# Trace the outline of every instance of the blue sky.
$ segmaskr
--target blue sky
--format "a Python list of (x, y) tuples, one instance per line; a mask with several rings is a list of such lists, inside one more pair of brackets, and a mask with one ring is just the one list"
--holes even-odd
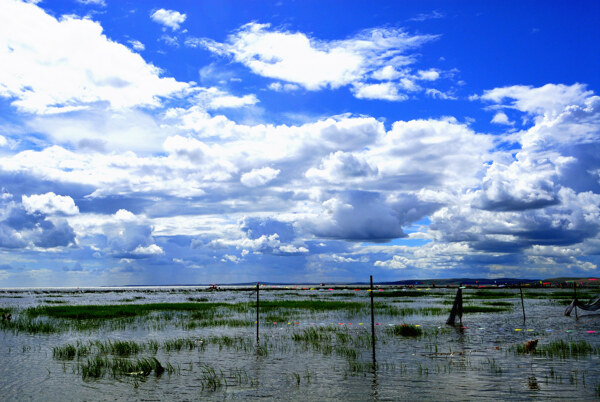
[(365, 281), (370, 274), (380, 281), (414, 278), (598, 276), (600, 244), (600, 4), (596, 2), (523, 1), (507, 7), (505, 2), (253, 1), (131, 1), (87, 0), (27, 2), (0, 0), (0, 286), (67, 286), (220, 283), (259, 281), (298, 282)]

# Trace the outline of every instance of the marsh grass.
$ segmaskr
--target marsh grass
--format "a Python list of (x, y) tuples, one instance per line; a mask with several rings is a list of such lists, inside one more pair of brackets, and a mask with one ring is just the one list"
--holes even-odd
[(167, 312), (208, 310), (231, 306), (231, 308), (236, 308), (235, 304), (219, 303), (148, 303), (150, 304), (100, 305), (79, 305), (57, 306), (42, 306), (31, 308), (24, 310), (25, 314), (32, 317), (45, 316), (55, 318), (85, 320), (94, 319), (106, 319), (141, 316), (156, 311)]
[(384, 332), (390, 335), (408, 337), (419, 337), (423, 335), (423, 330), (415, 325), (400, 324), (402, 325), (396, 325), (392, 327), (386, 328)]
[(410, 290), (412, 291), (406, 290), (408, 291), (380, 291), (374, 292), (374, 297), (380, 298), (381, 297), (387, 297), (404, 298), (411, 297), (409, 298), (420, 297), (443, 297), (445, 294), (428, 291), (420, 291)]
[(485, 301), (481, 303), (485, 305), (497, 306), (508, 307), (512, 307), (513, 305), (513, 303), (512, 302), (502, 301)]
[[(538, 345), (534, 353), (535, 355), (550, 358), (559, 358), (561, 359), (576, 358), (585, 356), (598, 355), (600, 351), (599, 347), (590, 344), (584, 340), (567, 342), (563, 340), (559, 340), (546, 344)], [(515, 349), (516, 353), (521, 354), (528, 353), (524, 344), (518, 344)]]
[(206, 297), (188, 297), (187, 300), (191, 302), (207, 302), (210, 300)]
[(137, 359), (133, 360), (118, 357), (114, 358), (99, 356), (99, 355), (78, 364), (77, 368), (84, 380), (101, 378), (109, 374), (114, 378), (126, 376), (148, 376), (153, 372), (157, 377), (162, 375), (166, 371), (170, 373), (176, 372), (172, 365), (168, 364), (166, 368), (154, 357)]

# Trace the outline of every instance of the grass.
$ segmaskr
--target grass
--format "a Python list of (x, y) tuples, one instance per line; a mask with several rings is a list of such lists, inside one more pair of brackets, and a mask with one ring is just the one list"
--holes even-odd
[(374, 298), (381, 297), (429, 297), (444, 296), (439, 293), (433, 293), (430, 291), (410, 291), (382, 291), (374, 292)]
[(43, 306), (26, 309), (24, 313), (29, 316), (35, 317), (40, 316), (46, 316), (55, 318), (85, 320), (90, 319), (105, 319), (140, 316), (156, 311), (194, 311), (214, 309), (233, 305), (225, 303), (208, 303), (204, 304), (192, 303), (151, 303), (132, 305), (128, 304), (120, 305), (81, 305), (59, 306)]
[(400, 325), (396, 325), (390, 328), (386, 328), (385, 332), (391, 335), (407, 337), (418, 337), (423, 335), (423, 331), (419, 326), (413, 325), (402, 324)]
[(166, 369), (155, 357), (132, 360), (121, 358), (113, 358), (98, 356), (95, 357), (87, 359), (87, 361), (79, 364), (78, 369), (84, 380), (89, 379), (96, 379), (101, 378), (109, 374), (114, 378), (118, 378), (126, 375), (131, 376), (149, 376), (153, 371), (157, 377), (161, 375), (166, 371), (170, 373), (176, 371), (169, 363)]
[[(563, 340), (559, 340), (543, 345), (538, 345), (535, 351), (535, 355), (536, 355), (548, 358), (561, 358), (563, 359), (594, 355), (598, 355), (600, 351), (600, 348), (590, 344), (584, 340), (567, 342)], [(522, 343), (516, 346), (516, 352), (520, 354), (526, 353), (525, 347)]]

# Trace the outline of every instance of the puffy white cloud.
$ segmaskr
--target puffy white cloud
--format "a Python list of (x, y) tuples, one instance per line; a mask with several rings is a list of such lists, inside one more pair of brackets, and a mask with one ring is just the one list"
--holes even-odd
[(392, 101), (402, 101), (408, 99), (406, 95), (399, 93), (397, 84), (389, 82), (383, 82), (385, 83), (369, 84), (358, 83), (354, 85), (353, 90), (355, 97), (362, 99), (378, 99)]
[(135, 255), (141, 256), (145, 256), (160, 255), (164, 254), (164, 250), (159, 246), (155, 244), (150, 244), (152, 245), (146, 246), (144, 247), (140, 245), (134, 249), (131, 253)]
[(0, 96), (13, 99), (12, 105), (25, 112), (46, 114), (79, 110), (97, 102), (105, 102), (114, 108), (141, 106), (156, 106), (160, 104), (160, 98), (169, 96), (186, 88), (188, 84), (178, 82), (172, 78), (160, 78), (160, 69), (144, 61), (140, 56), (123, 45), (112, 41), (102, 34), (102, 27), (94, 21), (67, 16), (57, 20), (35, 5), (14, 0), (2, 0), (3, 11), (0, 15), (0, 57), (3, 61), (0, 65)]
[(35, 194), (30, 196), (22, 195), (22, 203), (24, 207), (29, 213), (40, 212), (50, 215), (56, 214), (71, 215), (79, 214), (79, 209), (75, 204), (73, 199), (69, 196), (56, 195), (53, 191), (45, 194)]
[(261, 186), (266, 184), (276, 178), (279, 174), (280, 170), (275, 169), (268, 167), (258, 169), (254, 169), (249, 172), (242, 174), (240, 181), (246, 186), (250, 187)]
[(5, 137), (1, 135), (0, 136), (0, 146), (4, 146), (7, 145), (7, 141)]
[(227, 108), (237, 108), (254, 105), (260, 101), (257, 98), (254, 94), (250, 94), (240, 97), (232, 95), (215, 87), (209, 88), (197, 88), (198, 93), (195, 97), (195, 100), (208, 110)]
[(505, 125), (514, 125), (514, 122), (510, 121), (507, 115), (503, 112), (497, 112), (494, 116), (491, 121), (493, 123)]
[(419, 79), (429, 81), (434, 81), (440, 79), (440, 72), (434, 69), (430, 69), (428, 70), (420, 70), (417, 72), (418, 76)]
[[(362, 82), (365, 76), (376, 73), (372, 76), (387, 80), (394, 75), (392, 69), (412, 63), (412, 58), (403, 55), (406, 51), (436, 38), (432, 35), (410, 35), (401, 30), (388, 28), (376, 28), (364, 31), (352, 38), (328, 42), (309, 37), (303, 33), (278, 30), (271, 30), (269, 24), (250, 23), (243, 26), (223, 44), (209, 39), (200, 39), (193, 41), (220, 55), (228, 55), (249, 68), (256, 74), (289, 82), (300, 85), (309, 90), (318, 90), (327, 87), (336, 88), (350, 84), (355, 85)], [(355, 93), (365, 98), (374, 99), (375, 92), (382, 94), (386, 90), (386, 99), (398, 100), (401, 96), (393, 94), (393, 86), (370, 87), (365, 83), (363, 89), (358, 88)]]
[(310, 168), (306, 173), (306, 177), (310, 179), (318, 179), (333, 182), (343, 182), (349, 179), (376, 176), (378, 172), (377, 167), (369, 164), (362, 155), (338, 151), (331, 154), (327, 157), (323, 159), (319, 168)]
[(587, 97), (591, 96), (593, 92), (586, 89), (586, 85), (580, 84), (576, 84), (569, 86), (562, 84), (547, 84), (543, 86), (536, 88), (529, 86), (518, 85), (487, 90), (480, 97), (480, 99), (497, 103), (501, 103), (506, 99), (513, 100), (509, 104), (503, 105), (525, 112), (543, 115), (546, 113), (561, 112), (566, 106), (574, 104), (582, 104)]
[(395, 255), (391, 260), (381, 261), (379, 260), (374, 263), (375, 266), (393, 269), (401, 269), (406, 268), (409, 263), (408, 259), (402, 256)]
[(179, 30), (181, 24), (186, 21), (187, 15), (177, 11), (164, 9), (160, 9), (155, 11), (151, 14), (151, 19), (156, 22), (170, 28), (174, 31)]

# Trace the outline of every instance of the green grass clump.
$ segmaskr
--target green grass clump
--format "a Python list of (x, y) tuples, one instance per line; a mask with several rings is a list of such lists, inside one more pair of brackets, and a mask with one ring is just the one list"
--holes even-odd
[(188, 297), (187, 300), (191, 302), (207, 302), (210, 300), (206, 297)]
[(226, 303), (208, 303), (204, 304), (192, 303), (149, 303), (151, 304), (121, 305), (82, 305), (60, 306), (41, 306), (25, 310), (25, 314), (33, 317), (40, 316), (46, 316), (54, 318), (73, 319), (83, 320), (90, 319), (105, 319), (140, 316), (156, 311), (194, 311), (233, 306)]
[(72, 360), (76, 357), (77, 353), (77, 349), (74, 345), (70, 344), (69, 344), (62, 346), (53, 348), (53, 357), (60, 360)]
[(162, 375), (165, 371), (172, 372), (174, 371), (171, 365), (167, 365), (167, 370), (155, 357), (132, 360), (121, 358), (111, 358), (99, 356), (95, 356), (80, 364), (78, 367), (83, 379), (96, 379), (101, 378), (110, 373), (113, 378), (121, 377), (126, 375), (131, 376), (147, 376), (154, 372), (156, 376)]
[(513, 305), (513, 303), (504, 301), (493, 301), (491, 302), (481, 302), (485, 305), (497, 306), (508, 307), (512, 307)]
[(400, 325), (396, 325), (390, 328), (386, 328), (386, 332), (396, 336), (411, 337), (415, 337), (422, 336), (423, 331), (419, 326), (413, 325), (402, 324)]
[[(279, 301), (260, 301), (260, 310), (265, 311), (291, 309), (315, 311), (333, 311), (342, 310), (356, 312), (367, 308), (369, 304), (358, 302), (331, 301), (317, 300), (283, 300)], [(255, 303), (249, 307), (255, 308)]]
[(15, 332), (25, 332), (33, 334), (46, 334), (59, 332), (62, 330), (66, 330), (66, 326), (61, 326), (61, 325), (38, 319), (27, 319), (22, 317), (18, 317), (8, 321), (9, 320), (0, 321), (0, 330), (7, 330)]
[[(576, 358), (584, 356), (597, 355), (600, 353), (600, 348), (592, 345), (584, 340), (568, 342), (564, 340), (559, 340), (543, 345), (538, 345), (534, 352), (536, 355), (548, 358), (562, 358), (560, 359)], [(523, 344), (518, 344), (514, 350), (519, 354), (523, 354), (527, 353), (526, 346)]]
[(500, 299), (520, 297), (518, 292), (499, 291), (493, 290), (478, 290), (472, 293), (470, 292), (464, 292), (463, 295), (467, 297), (479, 299)]

